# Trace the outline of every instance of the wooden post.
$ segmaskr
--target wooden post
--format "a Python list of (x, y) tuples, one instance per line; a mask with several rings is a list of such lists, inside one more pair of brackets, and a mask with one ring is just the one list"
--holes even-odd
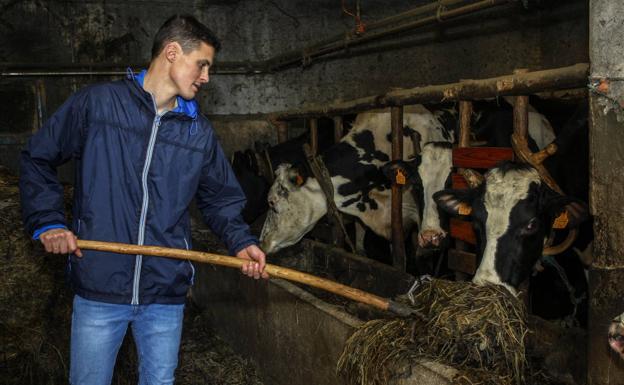
[[(464, 252), (467, 248), (466, 242), (459, 237), (455, 237), (455, 249), (449, 251), (448, 260), (449, 268), (453, 269), (456, 281), (464, 281), (469, 279), (469, 274), (474, 276), (474, 272), (469, 272), (470, 268), (464, 268), (470, 265), (474, 265), (476, 270), (476, 256), (472, 253)], [(472, 102), (461, 100), (459, 104), (460, 132), (458, 143), (458, 148), (466, 148), (470, 146), (470, 140), (471, 120), (473, 108)], [(456, 221), (457, 225), (462, 225), (471, 229), (473, 228), (469, 222), (463, 222)], [(462, 170), (458, 168), (458, 173)], [(474, 233), (470, 232), (471, 236)]]
[[(345, 243), (345, 239), (344, 234), (338, 223), (332, 226), (332, 236), (334, 245), (339, 247), (344, 248)], [(338, 143), (342, 139), (343, 127), (343, 120), (342, 116), (333, 116), (334, 128), (334, 143)], [(356, 249), (354, 252), (358, 250)]]
[(460, 101), (459, 104), (460, 126), (460, 135), (458, 145), (458, 147), (463, 148), (469, 147), (470, 143), (470, 128), (472, 112), (473, 110), (471, 101)]
[(342, 139), (343, 133), (343, 120), (342, 116), (336, 116), (333, 118), (334, 124), (334, 142), (337, 143)]
[(624, 100), (623, 90), (624, 82), (624, 44), (624, 28), (624, 2), (608, 0), (590, 0), (589, 5), (589, 53), (591, 64), (590, 82), (596, 82), (599, 90), (589, 93), (590, 113), (589, 125), (590, 165), (590, 203), (594, 221), (593, 259), (589, 271), (588, 353), (587, 357), (588, 385), (624, 385), (624, 362), (607, 344), (607, 331), (612, 319), (624, 311), (624, 236), (624, 226), (621, 203), (624, 199), (624, 185), (621, 180), (624, 170), (624, 160), (621, 149), (624, 130), (624, 122), (619, 121), (618, 114), (623, 114), (622, 107), (612, 102)]
[[(402, 271), (406, 271), (406, 259), (402, 221), (402, 186), (393, 181), (392, 188), (392, 201), (391, 215), (392, 237), (393, 266)], [(392, 160), (402, 160), (403, 154), (403, 106), (391, 107), (392, 146)]]
[(318, 154), (318, 118), (311, 118), (309, 119), (310, 131), (310, 144), (313, 154)]
[[(526, 141), (528, 137), (528, 96), (521, 95), (515, 97), (515, 100), (513, 112), (513, 117), (514, 131), (518, 136), (520, 138), (524, 138)], [(521, 74), (526, 73), (529, 71), (526, 69), (516, 69), (513, 74)]]
[(288, 122), (283, 120), (278, 120), (273, 123), (277, 126), (277, 135), (278, 143), (282, 143), (288, 140)]

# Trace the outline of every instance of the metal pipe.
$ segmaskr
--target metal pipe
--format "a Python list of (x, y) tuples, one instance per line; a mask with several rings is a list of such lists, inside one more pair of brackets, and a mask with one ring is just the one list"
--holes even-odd
[[(440, 22), (513, 1), (511, 0), (483, 0), (476, 3), (453, 9), (439, 12), (435, 15), (426, 17), (410, 23), (406, 23), (377, 33), (370, 33), (371, 30), (394, 24), (407, 18), (426, 13), (444, 6), (457, 4), (468, 0), (440, 0), (440, 1), (410, 10), (367, 25), (368, 33), (359, 37), (351, 32), (334, 36), (300, 50), (282, 54), (264, 61), (239, 63), (235, 62), (229, 62), (217, 63), (211, 70), (212, 75), (249, 75), (264, 74), (284, 69), (292, 65), (308, 61), (315, 57), (331, 53), (411, 30), (423, 26)], [(71, 64), (52, 65), (58, 70), (49, 70), (50, 66), (43, 67), (30, 64), (16, 64), (0, 63), (0, 68), (4, 68), (0, 73), (0, 77), (49, 77), (72, 76), (124, 76), (127, 72), (118, 64)], [(134, 68), (145, 68), (146, 64), (140, 64)]]
[(269, 61), (268, 71), (273, 71), (281, 69), (290, 65), (308, 61), (315, 57), (365, 43), (380, 39), (387, 36), (402, 33), (423, 26), (465, 15), (510, 2), (510, 0), (483, 0), (473, 4), (438, 13), (437, 15), (427, 17), (386, 30), (376, 33), (371, 33), (358, 37), (351, 37), (348, 33), (345, 38), (338, 41), (330, 42), (322, 46), (314, 46), (303, 50), (282, 55)]

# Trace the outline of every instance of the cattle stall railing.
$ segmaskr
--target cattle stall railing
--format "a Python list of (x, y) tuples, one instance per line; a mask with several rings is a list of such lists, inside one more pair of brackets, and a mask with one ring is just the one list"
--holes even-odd
[[(269, 120), (277, 129), (278, 143), (288, 140), (288, 122), (295, 119), (310, 119), (312, 151), (317, 151), (317, 119), (324, 117), (333, 118), (336, 141), (341, 137), (343, 123), (341, 115), (357, 113), (380, 108), (391, 108), (392, 144), (392, 160), (401, 159), (402, 139), (401, 131), (403, 105), (459, 101), (461, 122), (458, 149), (453, 150), (453, 157), (460, 156), (481, 158), (486, 160), (491, 156), (491, 152), (474, 152), (479, 149), (469, 149), (470, 116), (472, 109), (472, 101), (507, 96), (516, 96), (514, 106), (514, 119), (513, 150), (518, 158), (535, 166), (545, 178), (545, 182), (550, 185), (552, 180), (542, 167), (541, 162), (557, 150), (550, 145), (538, 154), (527, 153), (528, 117), (528, 94), (585, 88), (588, 80), (589, 63), (578, 63), (570, 66), (537, 71), (517, 70), (512, 74), (484, 79), (468, 79), (453, 83), (393, 90), (383, 94), (364, 97), (348, 101), (333, 102), (322, 106), (312, 106), (302, 109), (271, 114)], [(406, 264), (403, 236), (400, 186), (395, 179), (393, 183), (392, 206), (392, 238), (393, 264), (404, 271)], [(472, 254), (463, 252), (457, 255), (465, 260), (459, 264), (465, 272), (473, 272), (476, 268), (476, 257)], [(461, 225), (460, 229), (454, 228), (455, 232), (465, 232), (465, 236), (474, 238), (474, 234), (470, 235), (472, 229), (465, 225)], [(341, 231), (334, 231), (335, 235)]]

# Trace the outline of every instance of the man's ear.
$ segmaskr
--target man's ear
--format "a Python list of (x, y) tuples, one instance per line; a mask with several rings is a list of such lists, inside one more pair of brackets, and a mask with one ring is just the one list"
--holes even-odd
[(548, 223), (552, 224), (554, 229), (572, 228), (576, 228), (583, 222), (589, 219), (589, 209), (586, 203), (576, 198), (559, 194), (555, 192), (546, 186), (542, 185), (540, 197), (540, 212), (547, 218)]
[(433, 199), (442, 210), (454, 216), (463, 215), (470, 215), (472, 212), (472, 197), (471, 190), (463, 190), (445, 189), (437, 192), (433, 194)]
[(165, 58), (171, 63), (175, 61), (180, 56), (182, 52), (182, 48), (179, 43), (178, 43), (174, 41), (166, 44), (163, 50), (165, 54)]

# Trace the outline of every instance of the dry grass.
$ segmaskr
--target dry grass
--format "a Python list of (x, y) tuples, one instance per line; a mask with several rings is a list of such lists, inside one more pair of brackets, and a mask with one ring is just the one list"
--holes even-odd
[[(497, 286), (477, 286), (468, 282), (455, 282), (443, 280), (434, 280), (422, 284), (414, 295), (413, 307), (426, 315), (425, 319), (392, 319), (371, 321), (363, 325), (348, 341), (338, 364), (338, 370), (350, 385), (379, 385), (388, 383), (392, 370), (403, 364), (420, 360), (433, 360), (460, 369), (453, 382), (460, 384), (517, 385), (535, 382), (536, 378), (529, 369), (525, 355), (525, 338), (528, 332), (523, 304), (505, 289)], [(399, 300), (410, 303), (407, 299), (403, 298)]]

